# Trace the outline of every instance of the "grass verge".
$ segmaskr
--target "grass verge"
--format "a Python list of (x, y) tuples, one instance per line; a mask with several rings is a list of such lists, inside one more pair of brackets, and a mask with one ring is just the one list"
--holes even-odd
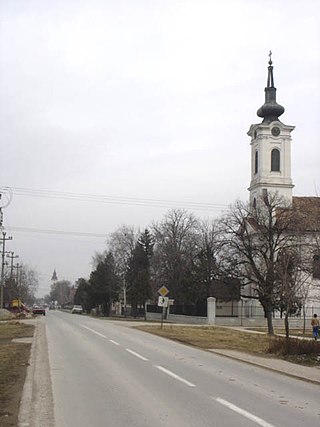
[[(292, 362), (309, 366), (320, 366), (320, 342), (314, 343), (311, 341), (295, 340), (291, 339), (289, 341), (296, 341), (290, 345), (291, 349), (290, 353), (284, 350), (288, 345), (286, 338), (272, 337), (265, 334), (258, 334), (240, 331), (227, 328), (208, 326), (201, 326), (199, 327), (172, 325), (165, 324), (162, 328), (153, 325), (139, 326), (138, 329), (203, 349), (224, 349), (241, 351), (247, 353), (265, 357), (276, 357), (288, 360)], [(301, 343), (307, 343), (304, 348)], [(303, 347), (305, 352), (301, 351)]]
[(14, 321), (6, 323), (0, 323), (0, 412), (0, 423), (1, 427), (17, 426), (19, 407), (30, 354), (31, 344), (15, 343), (10, 342), (12, 339), (33, 336), (34, 326), (27, 325)]

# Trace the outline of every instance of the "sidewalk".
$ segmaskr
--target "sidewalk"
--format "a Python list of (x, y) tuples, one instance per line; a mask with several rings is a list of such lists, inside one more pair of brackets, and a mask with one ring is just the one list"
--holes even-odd
[(314, 367), (309, 367), (296, 364), (284, 360), (273, 358), (268, 358), (257, 356), (252, 355), (234, 350), (214, 349), (209, 349), (210, 352), (234, 359), (253, 365), (261, 367), (267, 369), (292, 377), (302, 380), (314, 383), (320, 385), (320, 368)]

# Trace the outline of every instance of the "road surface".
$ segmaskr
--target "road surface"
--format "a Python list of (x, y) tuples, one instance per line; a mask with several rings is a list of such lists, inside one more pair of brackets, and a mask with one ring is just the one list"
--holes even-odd
[(187, 346), (126, 327), (123, 322), (113, 322), (51, 310), (45, 318), (54, 405), (55, 427), (62, 427), (135, 427), (232, 427), (320, 427), (320, 387), (298, 380)]

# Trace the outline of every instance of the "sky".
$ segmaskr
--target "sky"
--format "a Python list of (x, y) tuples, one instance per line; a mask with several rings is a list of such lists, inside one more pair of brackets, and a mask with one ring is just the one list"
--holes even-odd
[(0, 0), (0, 183), (5, 231), (14, 238), (5, 248), (20, 256), (16, 261), (36, 270), (40, 277), (39, 297), (49, 292), (52, 273), (55, 268), (59, 279), (73, 282), (80, 277), (89, 277), (94, 253), (105, 251), (108, 235), (124, 224), (141, 229), (161, 220), (169, 209), (178, 207), (186, 209), (200, 218), (213, 219), (237, 199), (247, 200), (250, 177), (250, 139), (247, 134), (251, 124), (261, 122), (255, 112), (264, 102), (264, 90), (267, 80), (268, 52), (272, 50), (277, 100), (286, 110), (280, 121), (296, 127), (292, 134), (292, 175), (295, 196), (320, 196), (320, 96), (320, 4), (318, 0), (292, 1), (235, 0)]

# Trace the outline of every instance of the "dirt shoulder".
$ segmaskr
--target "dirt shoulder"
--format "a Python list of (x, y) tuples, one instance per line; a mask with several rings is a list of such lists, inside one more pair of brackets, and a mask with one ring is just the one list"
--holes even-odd
[(18, 426), (18, 416), (23, 387), (24, 386), (31, 348), (31, 343), (16, 342), (12, 342), (13, 339), (29, 337), (32, 337), (34, 332), (34, 325), (26, 325), (17, 321), (10, 321), (8, 322), (0, 322), (0, 412), (0, 425), (3, 427), (14, 426)]

